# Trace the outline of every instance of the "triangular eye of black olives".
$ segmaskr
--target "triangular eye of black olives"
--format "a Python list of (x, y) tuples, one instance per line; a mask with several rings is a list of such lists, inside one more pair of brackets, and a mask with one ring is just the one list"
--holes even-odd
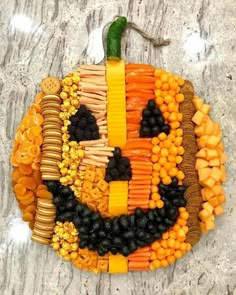
[(108, 182), (112, 181), (125, 180), (129, 180), (131, 179), (132, 173), (129, 159), (125, 157), (122, 157), (121, 153), (121, 149), (119, 147), (115, 147), (113, 155), (114, 156), (109, 158), (108, 167), (107, 165), (105, 179)]
[(170, 131), (170, 126), (167, 124), (165, 124), (165, 120), (159, 108), (158, 108), (154, 99), (150, 99), (148, 102), (147, 106), (142, 112), (142, 116), (140, 132), (140, 137), (152, 137), (157, 136), (162, 132), (166, 133), (168, 135)]
[(99, 131), (98, 127), (96, 123), (96, 118), (92, 115), (91, 111), (87, 109), (86, 105), (81, 105), (77, 112), (73, 115), (69, 119), (71, 123), (68, 127), (68, 129), (70, 137), (70, 141), (75, 141), (79, 142), (85, 140), (94, 140), (99, 139)]

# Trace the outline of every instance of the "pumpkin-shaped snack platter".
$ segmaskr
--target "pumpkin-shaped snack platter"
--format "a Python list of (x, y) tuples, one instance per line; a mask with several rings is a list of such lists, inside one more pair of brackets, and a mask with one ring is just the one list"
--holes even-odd
[(211, 120), (209, 113), (211, 107), (195, 94), (191, 83), (174, 74), (147, 64), (126, 64), (121, 58), (121, 35), (127, 23), (126, 17), (120, 17), (110, 25), (107, 37), (107, 60), (105, 65), (82, 65), (74, 72), (69, 74), (61, 80), (51, 77), (44, 78), (41, 84), (42, 92), (38, 94), (16, 131), (11, 161), (14, 168), (12, 174), (13, 189), (24, 221), (29, 223), (32, 233), (32, 241), (52, 247), (60, 257), (73, 263), (75, 267), (94, 272), (124, 273), (130, 271), (146, 271), (168, 266), (184, 255), (199, 241), (201, 234), (215, 228), (215, 216), (223, 213), (222, 204), (226, 201), (222, 186), (226, 176), (224, 163), (227, 159), (222, 142), (222, 135), (219, 125)]

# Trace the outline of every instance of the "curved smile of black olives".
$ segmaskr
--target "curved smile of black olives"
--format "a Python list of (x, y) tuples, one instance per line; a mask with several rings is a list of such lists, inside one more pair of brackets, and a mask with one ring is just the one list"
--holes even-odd
[(174, 177), (171, 184), (167, 186), (162, 183), (159, 184), (159, 192), (164, 203), (164, 207), (160, 209), (157, 208), (144, 211), (140, 208), (136, 208), (134, 214), (117, 216), (113, 218), (103, 218), (99, 212), (94, 212), (75, 198), (73, 191), (68, 187), (62, 186), (58, 181), (45, 181), (49, 191), (53, 193), (53, 202), (56, 207), (56, 220), (63, 222), (68, 221), (73, 222), (79, 233), (79, 247), (83, 249), (87, 247), (90, 250), (95, 250), (101, 257), (110, 252), (113, 254), (121, 253), (123, 256), (127, 256), (139, 248), (150, 245), (153, 242), (161, 238), (162, 234), (175, 224), (179, 214), (178, 207), (185, 207), (186, 201), (184, 198), (185, 187), (178, 184), (178, 179)]

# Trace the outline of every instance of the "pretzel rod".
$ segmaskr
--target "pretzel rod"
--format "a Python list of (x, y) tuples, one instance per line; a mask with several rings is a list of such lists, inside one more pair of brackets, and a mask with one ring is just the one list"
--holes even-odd
[(80, 73), (80, 75), (81, 77), (90, 75), (105, 76), (105, 70), (99, 70), (101, 71), (97, 70), (90, 71), (92, 70), (87, 70), (80, 68), (78, 68), (78, 70)]
[(94, 152), (95, 151), (114, 151), (114, 148), (112, 147), (107, 146), (101, 147), (97, 147), (91, 146), (93, 147), (85, 147), (86, 152), (87, 151), (91, 151), (90, 150)]
[(109, 151), (102, 151), (96, 150), (90, 151), (92, 150), (88, 150), (86, 151), (85, 152), (85, 156), (88, 155), (93, 155), (97, 156), (95, 155), (99, 156), (102, 155), (100, 156), (105, 156), (112, 157), (113, 155), (113, 153)]
[(83, 82), (81, 78), (81, 81), (79, 87), (81, 89), (85, 88), (86, 90), (86, 88), (94, 90), (103, 91), (107, 91), (107, 87), (105, 82), (105, 85), (96, 85), (95, 83), (91, 83)]
[[(101, 120), (97, 121), (97, 126), (102, 126), (107, 125), (107, 120)], [(100, 117), (99, 119), (101, 119)]]
[(106, 101), (98, 100), (90, 98), (89, 98), (82, 96), (79, 98), (81, 103), (85, 103), (98, 104), (103, 104), (104, 106), (108, 103)]
[(105, 114), (107, 113), (103, 112), (100, 111), (99, 113), (95, 114), (94, 115), (97, 120), (97, 122), (102, 121), (100, 120), (104, 120), (105, 116)]
[(80, 145), (83, 146), (89, 146), (93, 145), (100, 144), (108, 143), (108, 139), (100, 139), (96, 140), (82, 141), (80, 141)]
[(99, 130), (107, 130), (107, 126), (99, 126)]
[(92, 70), (99, 71), (105, 71), (106, 69), (106, 67), (102, 65), (80, 65), (80, 68), (78, 70), (80, 69), (85, 70), (90, 70), (94, 71)]
[(86, 158), (98, 161), (100, 163), (108, 163), (109, 161), (110, 160), (106, 157), (100, 157), (93, 155), (88, 155)]
[[(181, 127), (183, 130), (183, 145), (185, 152), (183, 156), (183, 162), (179, 165), (180, 169), (184, 172), (185, 176), (183, 182), (187, 189), (184, 194), (185, 198), (187, 202), (186, 209), (189, 213), (189, 218), (187, 224), (189, 228), (187, 235), (186, 242), (188, 242), (192, 245), (196, 244), (200, 238), (201, 232), (199, 224), (198, 216), (201, 209), (202, 200), (199, 182), (197, 173), (195, 169), (195, 156), (197, 149), (197, 145), (195, 137), (194, 128), (194, 123), (192, 122), (192, 118), (195, 112), (195, 109), (192, 103), (192, 99), (194, 98), (194, 89), (190, 81), (186, 81), (181, 90), (185, 97), (184, 102), (180, 104), (180, 111), (183, 115), (183, 119), (181, 123)], [(185, 133), (189, 134), (186, 137)], [(189, 139), (190, 136), (193, 140)]]
[(94, 98), (101, 100), (106, 100), (106, 96), (105, 98), (104, 95), (99, 95), (91, 93), (89, 93), (81, 91), (77, 91), (77, 94), (81, 96), (89, 97)]
[(103, 99), (106, 99), (106, 94), (107, 96), (106, 92), (98, 90), (88, 89), (84, 89), (82, 90), (86, 92), (84, 93), (93, 93), (97, 95), (100, 95), (105, 98)]
[(107, 84), (105, 78), (104, 80), (98, 79), (93, 79), (95, 80), (88, 78), (81, 78), (81, 80), (80, 84), (84, 83), (88, 84), (92, 85), (90, 84), (95, 85), (106, 86)]
[(83, 158), (82, 162), (83, 164), (92, 165), (100, 167), (104, 167), (107, 165), (104, 163), (99, 163), (96, 161), (89, 159), (85, 159)]
[(100, 130), (99, 128), (99, 134), (104, 135), (108, 134), (108, 131), (106, 130)]

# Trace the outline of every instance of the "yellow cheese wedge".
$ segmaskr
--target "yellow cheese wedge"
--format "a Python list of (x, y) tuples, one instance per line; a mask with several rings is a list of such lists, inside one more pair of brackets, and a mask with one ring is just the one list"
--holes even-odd
[(113, 181), (109, 183), (109, 212), (111, 216), (117, 216), (123, 214), (127, 214), (128, 212), (128, 181)]
[(109, 257), (109, 273), (127, 273), (128, 271), (128, 259), (122, 255), (120, 254), (114, 255), (110, 254)]
[(107, 109), (107, 115), (108, 137), (108, 142), (109, 146), (116, 147), (123, 147), (126, 143), (126, 136), (127, 138), (126, 129), (126, 103), (125, 80), (125, 64), (123, 60), (118, 61), (106, 61), (106, 77), (108, 89), (107, 94), (107, 102), (108, 100)]

